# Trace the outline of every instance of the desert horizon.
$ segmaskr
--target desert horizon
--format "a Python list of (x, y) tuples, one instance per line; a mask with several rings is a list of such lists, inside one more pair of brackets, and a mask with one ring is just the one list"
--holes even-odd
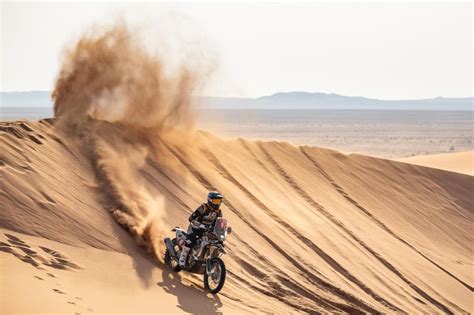
[[(359, 154), (395, 160), (413, 157), (451, 153), (469, 152), (474, 150), (472, 127), (474, 121), (472, 111), (406, 110), (306, 110), (271, 109), (211, 109), (204, 107), (197, 107), (196, 129), (210, 132), (226, 139), (234, 139), (240, 137), (251, 140), (276, 141), (284, 141), (296, 146), (307, 145), (335, 150), (347, 154)], [(52, 108), (14, 107), (3, 107), (0, 112), (0, 120), (11, 121), (24, 119), (33, 120), (49, 118), (54, 116)], [(216, 118), (210, 121), (206, 118), (210, 115)], [(458, 164), (454, 160), (452, 165)]]

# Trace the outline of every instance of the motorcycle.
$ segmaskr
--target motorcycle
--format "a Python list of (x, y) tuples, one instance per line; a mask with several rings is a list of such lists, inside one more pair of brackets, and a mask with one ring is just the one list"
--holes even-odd
[(182, 249), (185, 244), (188, 234), (192, 228), (197, 228), (206, 229), (205, 225), (190, 225), (187, 232), (183, 229), (177, 226), (171, 230), (177, 235), (174, 239), (166, 238), (164, 240), (166, 247), (165, 258), (165, 262), (174, 272), (178, 272), (182, 270), (189, 272), (203, 275), (204, 286), (210, 293), (215, 294), (221, 290), (224, 284), (226, 275), (226, 267), (220, 256), (228, 253), (225, 249), (224, 242), (228, 234), (232, 232), (232, 228), (227, 226), (227, 220), (223, 218), (218, 218), (212, 231), (205, 231), (200, 239), (196, 243), (188, 255), (185, 266), (182, 269), (179, 264), (179, 259)]

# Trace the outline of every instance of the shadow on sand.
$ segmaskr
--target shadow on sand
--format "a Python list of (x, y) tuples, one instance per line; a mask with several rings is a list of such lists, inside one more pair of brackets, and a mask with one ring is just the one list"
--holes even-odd
[(223, 314), (219, 309), (223, 305), (218, 295), (212, 295), (204, 291), (204, 289), (194, 287), (193, 285), (187, 285), (183, 284), (180, 274), (172, 272), (167, 266), (162, 266), (162, 282), (158, 282), (157, 285), (163, 288), (168, 293), (175, 295), (177, 298), (177, 306), (187, 313), (198, 314)]

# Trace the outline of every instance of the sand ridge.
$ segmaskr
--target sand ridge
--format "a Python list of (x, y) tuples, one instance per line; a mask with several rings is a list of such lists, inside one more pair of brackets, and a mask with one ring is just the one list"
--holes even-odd
[(437, 154), (422, 156), (416, 156), (407, 158), (399, 159), (399, 161), (413, 164), (423, 166), (445, 170), (469, 175), (474, 176), (474, 151), (468, 151), (466, 152), (459, 152), (451, 153)]
[[(94, 164), (80, 140), (55, 127), (55, 120), (0, 123), (2, 191), (0, 196), (2, 239), (0, 256), (10, 290), (2, 291), (2, 312), (31, 312), (21, 292), (22, 287), (33, 287), (37, 295), (56, 304), (34, 304), (40, 312), (73, 310), (111, 312), (147, 311), (213, 313), (251, 312), (296, 313), (385, 313), (389, 312), (472, 313), (472, 239), (470, 228), (473, 217), (471, 191), (473, 177), (419, 166), (357, 155), (346, 156), (335, 151), (306, 146), (298, 147), (282, 142), (249, 141), (242, 139), (226, 141), (206, 132), (194, 133), (192, 145), (184, 147), (172, 141), (158, 140), (160, 156), (147, 152), (134, 173), (150, 194), (163, 196), (165, 230), (175, 225), (185, 226), (187, 216), (202, 201), (208, 190), (217, 188), (226, 196), (223, 211), (234, 230), (227, 242), (229, 253), (224, 259), (229, 269), (229, 276), (222, 293), (214, 297), (203, 292), (200, 276), (171, 274), (155, 257), (139, 246), (127, 230), (122, 228), (109, 213), (110, 197), (103, 189)], [(38, 267), (61, 273), (71, 286), (66, 290), (59, 287), (46, 288), (38, 278), (49, 279), (47, 275), (37, 273)], [(62, 301), (64, 295), (53, 290), (83, 292), (75, 295), (88, 301), (80, 305), (71, 297)], [(105, 128), (124, 138), (127, 132), (113, 125)], [(16, 270), (22, 270), (21, 283), (14, 286)], [(131, 301), (119, 298), (127, 292), (135, 296)], [(78, 267), (55, 268), (60, 262)], [(84, 292), (101, 292), (95, 296)]]

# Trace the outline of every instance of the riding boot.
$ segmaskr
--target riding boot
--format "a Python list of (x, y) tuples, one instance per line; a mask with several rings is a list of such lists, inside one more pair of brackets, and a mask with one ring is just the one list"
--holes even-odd
[(190, 248), (185, 246), (183, 246), (180, 257), (179, 258), (179, 266), (182, 268), (184, 268), (186, 264), (187, 257), (190, 250)]

